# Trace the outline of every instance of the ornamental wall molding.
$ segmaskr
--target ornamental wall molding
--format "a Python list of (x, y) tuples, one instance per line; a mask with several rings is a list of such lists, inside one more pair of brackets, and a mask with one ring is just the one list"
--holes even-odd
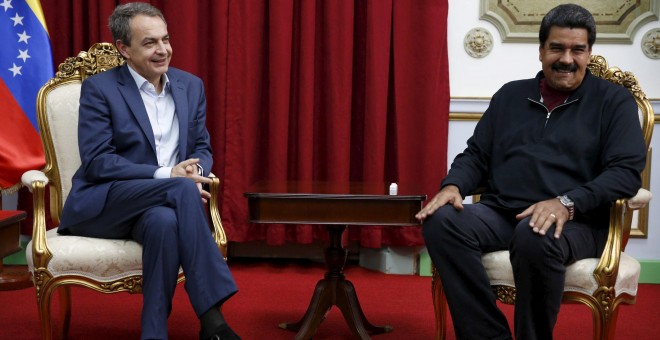
[[(476, 97), (472, 98), (468, 97), (454, 97), (450, 99), (450, 106), (449, 110), (450, 114), (450, 120), (472, 120), (477, 121), (486, 110), (490, 102), (490, 98), (484, 97)], [(656, 124), (660, 123), (660, 98), (649, 100), (654, 111)]]
[(475, 58), (482, 58), (488, 55), (492, 49), (493, 45), (493, 36), (487, 29), (480, 27), (469, 30), (464, 39), (464, 48), (468, 55)]
[[(636, 31), (644, 25), (650, 22), (660, 20), (660, 0), (628, 0), (624, 1), (608, 0), (582, 0), (578, 3), (594, 15), (598, 29), (597, 38), (597, 43), (615, 43), (632, 44)], [(543, 16), (551, 9), (563, 1), (533, 0), (480, 0), (480, 19), (485, 20), (493, 24), (499, 32), (503, 42), (533, 42), (538, 43), (538, 31)]]
[(656, 28), (648, 31), (643, 37), (641, 41), (641, 47), (643, 52), (648, 58), (655, 59), (660, 59), (660, 28)]

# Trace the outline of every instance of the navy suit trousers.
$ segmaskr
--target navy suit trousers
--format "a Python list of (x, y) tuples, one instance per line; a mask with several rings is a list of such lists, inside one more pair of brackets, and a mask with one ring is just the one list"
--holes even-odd
[(198, 317), (208, 310), (237, 292), (237, 288), (222, 255), (213, 239), (198, 188), (192, 180), (184, 178), (171, 178), (167, 179), (144, 179), (117, 181), (111, 187), (102, 213), (94, 219), (68, 227), (72, 234), (82, 236), (104, 238), (132, 238), (143, 245), (143, 292), (142, 339), (167, 339), (167, 319), (170, 314), (179, 268), (183, 268), (186, 278), (185, 287), (192, 305)]

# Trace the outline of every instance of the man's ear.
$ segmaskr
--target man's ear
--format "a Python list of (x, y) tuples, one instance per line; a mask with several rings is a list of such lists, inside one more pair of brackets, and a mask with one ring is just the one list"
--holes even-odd
[(128, 59), (128, 54), (126, 50), (127, 49), (127, 45), (124, 44), (121, 40), (117, 40), (116, 43), (116, 47), (119, 52), (124, 58)]

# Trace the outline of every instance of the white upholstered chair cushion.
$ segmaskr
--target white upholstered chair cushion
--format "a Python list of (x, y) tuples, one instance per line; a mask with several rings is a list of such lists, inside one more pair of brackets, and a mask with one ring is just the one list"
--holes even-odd
[[(590, 295), (598, 288), (593, 274), (600, 258), (588, 258), (576, 262), (568, 266), (567, 265), (564, 291), (575, 291)], [(482, 260), (492, 285), (499, 285), (515, 287), (512, 269), (509, 258), (509, 251), (497, 251), (484, 254)], [(632, 295), (636, 295), (639, 277), (641, 268), (638, 261), (622, 251), (618, 275), (615, 286), (617, 296), (622, 293), (626, 293)]]
[[(578, 261), (572, 264), (567, 267), (565, 285), (564, 291), (575, 291), (590, 295), (598, 288), (596, 281), (593, 274), (600, 258), (590, 258)], [(499, 285), (515, 287), (508, 251), (497, 251), (482, 255), (482, 262), (491, 281), (491, 285)], [(615, 286), (616, 295), (623, 293), (632, 295), (636, 295), (641, 267), (638, 261), (624, 252), (622, 252), (620, 262), (619, 271)], [(648, 190), (641, 188), (634, 197), (628, 200), (628, 206), (632, 209), (640, 209), (646, 206), (650, 202), (652, 195)]]
[(46, 99), (46, 114), (48, 118), (48, 123), (54, 148), (54, 153), (57, 159), (59, 174), (62, 180), (61, 187), (61, 197), (65, 200), (68, 195), (71, 188), (71, 179), (81, 163), (78, 147), (70, 147), (78, 145), (78, 135), (77, 135), (79, 100), (81, 88), (81, 82), (70, 82), (53, 89)]
[[(55, 277), (63, 275), (79, 275), (103, 282), (108, 282), (132, 275), (142, 275), (142, 248), (140, 244), (131, 240), (113, 240), (64, 235), (59, 235), (56, 229), (47, 230), (47, 234), (49, 250), (53, 253), (53, 257), (48, 264), (48, 270)], [(33, 273), (34, 269), (31, 252), (26, 252), (29, 268)], [(30, 243), (27, 249), (31, 249)]]

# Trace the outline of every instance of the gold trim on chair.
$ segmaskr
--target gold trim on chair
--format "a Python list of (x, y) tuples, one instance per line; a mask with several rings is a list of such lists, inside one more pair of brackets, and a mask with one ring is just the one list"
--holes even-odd
[[(222, 226), (221, 219), (218, 207), (219, 206), (218, 195), (212, 195), (208, 203), (210, 208), (210, 218), (213, 226), (219, 226), (213, 230), (213, 237), (215, 241), (222, 253), (226, 261), (227, 258), (227, 243), (228, 245), (227, 237)], [(210, 186), (210, 192), (216, 193), (219, 192), (220, 182), (218, 178), (213, 175), (211, 175), (212, 182)]]
[[(64, 62), (60, 64), (54, 78), (50, 79), (42, 88), (38, 94), (37, 99), (37, 112), (44, 112), (47, 110), (46, 105), (46, 96), (55, 89), (61, 86), (76, 82), (80, 83), (85, 79), (90, 76), (124, 64), (124, 59), (112, 44), (108, 43), (96, 43), (87, 51), (81, 51), (77, 57), (67, 57)], [(51, 190), (55, 189), (58, 193), (62, 190), (62, 186), (53, 144), (45, 141), (51, 141), (52, 137), (48, 120), (46, 114), (38, 114), (38, 122), (42, 139), (42, 143), (47, 161), (46, 165), (43, 171), (50, 180)], [(62, 209), (63, 203), (60, 195), (51, 194), (50, 208), (52, 220), (55, 224), (59, 224), (60, 213)]]

